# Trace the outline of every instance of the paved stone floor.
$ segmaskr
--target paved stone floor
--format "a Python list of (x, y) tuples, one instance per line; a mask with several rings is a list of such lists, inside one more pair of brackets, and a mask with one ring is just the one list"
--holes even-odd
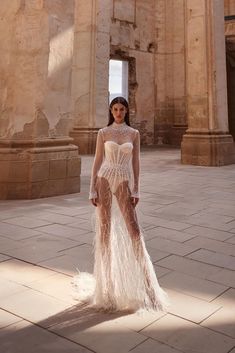
[(235, 353), (235, 165), (216, 168), (181, 165), (179, 149), (159, 149), (142, 150), (141, 193), (141, 201), (138, 207), (139, 219), (145, 233), (147, 247), (154, 263), (160, 284), (170, 294), (171, 306), (168, 313), (144, 314), (140, 315), (119, 313), (113, 314), (98, 313), (86, 307), (76, 304), (71, 287), (71, 281), (77, 267), (82, 271), (91, 272), (93, 265), (92, 242), (94, 234), (91, 225), (92, 207), (87, 200), (89, 176), (93, 157), (82, 157), (82, 193), (78, 194), (35, 200), (13, 201), (0, 201), (0, 353), (7, 353), (81, 353), (95, 352), (102, 353), (123, 353), (127, 352), (140, 353)]

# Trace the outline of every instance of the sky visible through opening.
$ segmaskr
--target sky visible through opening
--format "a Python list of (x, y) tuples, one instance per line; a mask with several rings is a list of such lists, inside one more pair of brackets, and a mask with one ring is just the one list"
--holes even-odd
[(118, 96), (122, 96), (128, 99), (128, 63), (127, 61), (117, 60), (110, 60), (109, 63), (109, 93), (110, 101), (114, 98)]

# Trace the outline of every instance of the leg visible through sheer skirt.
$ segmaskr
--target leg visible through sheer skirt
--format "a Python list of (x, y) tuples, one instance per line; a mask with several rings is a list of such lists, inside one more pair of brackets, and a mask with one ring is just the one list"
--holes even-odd
[[(133, 283), (138, 285), (139, 293), (135, 293), (138, 297), (140, 307), (161, 310), (162, 306), (160, 297), (163, 297), (164, 291), (159, 287), (151, 261), (145, 247), (144, 241), (139, 228), (135, 209), (131, 201), (131, 196), (128, 181), (121, 182), (115, 191), (114, 196), (116, 198), (119, 210), (123, 218), (127, 231), (127, 236), (131, 240), (133, 256), (132, 257), (130, 250), (125, 259), (124, 254), (116, 254), (118, 250), (118, 244), (124, 237), (121, 236), (122, 230), (115, 232), (112, 228), (113, 219), (117, 210), (112, 215), (112, 209), (113, 197), (108, 180), (99, 176), (97, 179), (98, 201), (98, 227), (96, 237), (95, 262), (95, 275), (96, 279), (95, 302), (100, 306), (106, 307), (108, 311), (118, 307), (118, 302), (122, 302), (120, 293), (124, 292), (123, 297), (127, 297), (130, 303), (136, 299), (131, 298), (129, 294), (135, 288), (130, 289)], [(117, 273), (114, 273), (115, 269), (115, 262), (112, 257), (120, 257), (123, 255), (123, 261), (131, 261), (129, 266), (124, 263), (120, 263), (118, 269), (116, 266), (116, 272), (121, 272), (123, 267), (124, 271), (127, 266), (132, 273), (122, 273), (117, 282)], [(128, 281), (131, 277), (129, 284), (125, 283), (127, 288), (123, 288), (122, 292), (117, 290), (117, 283), (123, 282)], [(116, 242), (117, 247), (111, 251), (112, 247), (111, 242)], [(131, 293), (132, 297), (135, 294)]]
[(136, 213), (135, 208), (131, 201), (131, 194), (128, 181), (123, 181), (118, 187), (114, 195), (117, 197), (118, 204), (124, 219), (130, 236), (132, 241), (133, 247), (137, 261), (140, 261), (142, 263), (146, 289), (148, 295), (153, 307), (154, 307), (155, 303), (155, 296), (153, 288), (151, 284), (149, 272), (144, 257), (144, 252), (143, 243), (141, 240), (141, 235)]
[[(99, 229), (96, 230), (96, 238), (95, 261), (95, 271), (96, 283), (95, 296), (94, 300), (97, 304), (105, 309), (110, 310), (115, 309), (115, 303), (112, 296), (113, 289), (111, 271), (111, 246), (110, 242), (111, 220), (112, 193), (110, 189), (108, 181), (104, 178), (99, 177), (97, 180), (96, 186), (98, 193), (98, 204), (97, 211), (99, 220), (98, 225)], [(105, 274), (106, 279), (105, 277), (101, 274)], [(99, 270), (102, 273), (98, 273)]]

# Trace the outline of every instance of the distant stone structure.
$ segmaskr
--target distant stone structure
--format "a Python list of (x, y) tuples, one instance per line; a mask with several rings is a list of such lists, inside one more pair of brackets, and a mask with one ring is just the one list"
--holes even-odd
[(80, 191), (80, 154), (94, 153), (97, 131), (107, 123), (109, 95), (108, 88), (110, 59), (128, 61), (129, 83), (129, 97), (131, 124), (140, 131), (142, 145), (181, 145), (182, 163), (213, 166), (235, 163), (234, 139), (235, 135), (235, 29), (235, 0), (133, 0), (1, 0), (0, 5), (0, 199), (35, 198), (76, 192)]

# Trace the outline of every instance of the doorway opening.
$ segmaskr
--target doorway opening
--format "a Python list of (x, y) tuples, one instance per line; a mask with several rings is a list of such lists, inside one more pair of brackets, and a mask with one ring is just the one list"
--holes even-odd
[(109, 102), (110, 102), (116, 97), (121, 96), (125, 98), (128, 102), (128, 69), (129, 71), (128, 65), (128, 61), (124, 60), (117, 60), (111, 59), (109, 62)]

